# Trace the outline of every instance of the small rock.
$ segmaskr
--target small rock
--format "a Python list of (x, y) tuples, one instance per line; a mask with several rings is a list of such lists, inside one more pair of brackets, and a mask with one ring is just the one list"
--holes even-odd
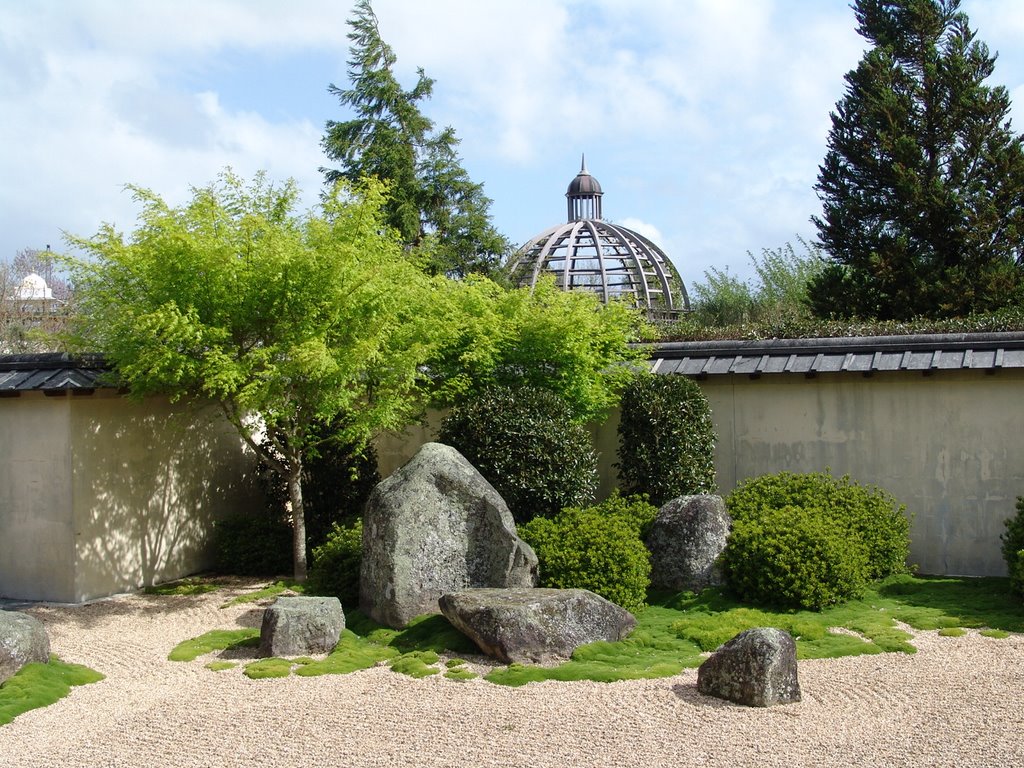
[(716, 495), (691, 495), (673, 499), (662, 506), (647, 535), (644, 542), (651, 554), (651, 585), (657, 588), (700, 591), (706, 587), (721, 584), (721, 574), (716, 565), (716, 560), (725, 548), (731, 525), (731, 521), (723, 499)]
[(30, 615), (18, 612), (0, 610), (0, 684), (11, 677), (25, 665), (32, 662), (48, 663), (50, 656), (50, 647), (48, 635), (42, 623)]
[(484, 653), (507, 663), (545, 663), (569, 659), (576, 647), (600, 640), (614, 642), (623, 639), (636, 626), (636, 619), (626, 610), (587, 590), (581, 589), (483, 589), (466, 590), (442, 596), (439, 601), (441, 611), (452, 624), (476, 643)]
[(782, 630), (773, 628), (756, 628), (742, 632), (719, 648), (698, 668), (698, 692), (749, 706), (764, 707), (801, 701), (801, 694), (797, 673), (796, 645), (790, 634)]
[(340, 601), (335, 597), (280, 597), (264, 611), (260, 637), (260, 655), (265, 657), (278, 656), (291, 657), (304, 655), (329, 653), (336, 646), (345, 627), (345, 618)]

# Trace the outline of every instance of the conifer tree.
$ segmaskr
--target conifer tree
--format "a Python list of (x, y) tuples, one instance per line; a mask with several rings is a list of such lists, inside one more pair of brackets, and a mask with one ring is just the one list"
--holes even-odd
[(1020, 301), (1024, 247), (1024, 154), (1021, 137), (1013, 132), (1009, 118), (1010, 100), (1005, 88), (985, 86), (997, 58), (975, 36), (958, 0), (856, 0), (854, 7), (859, 33), (872, 44), (857, 67), (846, 75), (847, 90), (832, 114), (832, 126), (816, 189), (823, 204), (823, 218), (813, 217), (820, 243), (831, 262), (809, 285), (810, 305), (819, 316), (903, 319), (915, 316), (947, 317), (994, 310)]
[(329, 185), (342, 178), (356, 184), (364, 176), (375, 177), (389, 184), (389, 201), (385, 210), (387, 222), (396, 229), (407, 246), (419, 248), (426, 257), (421, 265), (430, 273), (460, 277), (472, 273), (495, 274), (509, 249), (509, 243), (491, 224), (489, 210), (491, 200), (484, 195), (482, 184), (472, 182), (457, 153), (458, 140), (451, 126), (436, 132), (433, 123), (419, 108), (432, 94), (433, 82), (420, 67), (415, 85), (405, 91), (392, 71), (397, 60), (392, 48), (383, 41), (370, 0), (359, 0), (349, 23), (350, 54), (349, 67), (350, 88), (329, 85), (329, 91), (339, 98), (341, 105), (355, 114), (346, 121), (328, 121), (322, 144), (328, 157), (341, 167), (322, 169)]

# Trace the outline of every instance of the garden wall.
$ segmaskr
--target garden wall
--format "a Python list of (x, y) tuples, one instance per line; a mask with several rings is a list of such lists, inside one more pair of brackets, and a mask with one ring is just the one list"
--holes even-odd
[(253, 476), (253, 461), (232, 429), (214, 409), (194, 413), (158, 397), (136, 402), (117, 395), (114, 389), (98, 389), (91, 394), (24, 392), (0, 400), (0, 507), (0, 597), (78, 602), (186, 575), (211, 566), (210, 535), (213, 521), (231, 512), (244, 512), (262, 504)]

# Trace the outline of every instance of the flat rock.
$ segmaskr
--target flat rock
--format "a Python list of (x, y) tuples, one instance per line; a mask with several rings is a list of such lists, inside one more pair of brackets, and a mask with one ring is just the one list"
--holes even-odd
[(260, 655), (265, 657), (278, 656), (289, 657), (330, 653), (338, 643), (341, 633), (345, 627), (345, 617), (338, 597), (298, 597), (280, 597), (264, 611), (260, 637)]
[(497, 491), (455, 448), (438, 443), (426, 443), (408, 463), (377, 485), (367, 502), (363, 520), (363, 553), (360, 577), (360, 609), (377, 622), (395, 628), (403, 628), (417, 615), (436, 612), (440, 596), (472, 587), (533, 587), (537, 581), (537, 558), (531, 547), (518, 537), (511, 512)]
[(27, 664), (33, 662), (48, 663), (50, 656), (50, 645), (48, 635), (43, 624), (36, 618), (24, 613), (0, 610), (0, 684), (11, 677)]
[(745, 705), (764, 707), (801, 701), (801, 694), (797, 673), (796, 645), (790, 634), (782, 630), (773, 628), (756, 628), (742, 632), (719, 648), (698, 669), (698, 692)]
[(588, 590), (580, 589), (497, 589), (477, 588), (444, 595), (439, 601), (441, 612), (453, 625), (476, 643), (483, 653), (507, 663), (547, 663), (569, 659), (576, 647), (601, 640), (613, 642), (623, 639), (636, 626), (636, 619), (631, 613)]
[(726, 546), (731, 524), (724, 500), (718, 495), (690, 495), (673, 499), (661, 507), (645, 538), (644, 542), (651, 554), (651, 585), (657, 588), (700, 591), (706, 587), (721, 584), (723, 580), (715, 562)]

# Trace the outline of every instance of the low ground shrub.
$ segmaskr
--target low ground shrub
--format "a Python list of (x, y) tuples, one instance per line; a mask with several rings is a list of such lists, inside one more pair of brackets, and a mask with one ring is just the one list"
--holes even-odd
[(619, 441), (618, 464), (620, 481), (627, 494), (647, 493), (655, 504), (659, 506), (674, 498), (685, 495), (715, 492), (714, 448), (715, 438), (708, 401), (698, 385), (686, 377), (647, 375), (637, 377), (624, 391), (621, 402), (621, 415), (618, 430)]
[(536, 518), (519, 528), (519, 534), (535, 549), (540, 565), (540, 582), (543, 587), (587, 589), (633, 612), (643, 609), (650, 584), (650, 563), (649, 554), (641, 539), (641, 532), (654, 518), (658, 510), (642, 499), (627, 499), (614, 496), (605, 503), (587, 508), (566, 508), (553, 518)]
[(314, 548), (312, 566), (305, 586), (307, 594), (337, 596), (345, 608), (355, 608), (359, 601), (359, 582), (362, 553), (362, 520), (358, 518), (345, 526), (335, 523), (323, 544)]
[(730, 494), (726, 501), (734, 525), (721, 560), (724, 574), (732, 590), (747, 600), (783, 606), (819, 609), (860, 596), (870, 581), (906, 571), (909, 548), (909, 523), (904, 509), (892, 496), (878, 488), (858, 486), (846, 477), (836, 479), (825, 473), (798, 474), (783, 473), (750, 479)]
[(1018, 497), (1016, 505), (1016, 515), (1006, 520), (1006, 531), (1001, 535), (1002, 543), (1002, 551), (1008, 570), (1012, 589), (1019, 595), (1024, 596), (1024, 497)]
[(538, 516), (552, 517), (565, 507), (579, 506), (591, 501), (597, 482), (597, 459), (589, 433), (570, 418), (570, 409), (564, 399), (549, 391), (528, 387), (514, 388), (494, 387), (486, 390), (469, 402), (455, 407), (442, 423), (438, 440), (454, 447), (490, 482), (506, 501), (517, 523), (523, 523)]

